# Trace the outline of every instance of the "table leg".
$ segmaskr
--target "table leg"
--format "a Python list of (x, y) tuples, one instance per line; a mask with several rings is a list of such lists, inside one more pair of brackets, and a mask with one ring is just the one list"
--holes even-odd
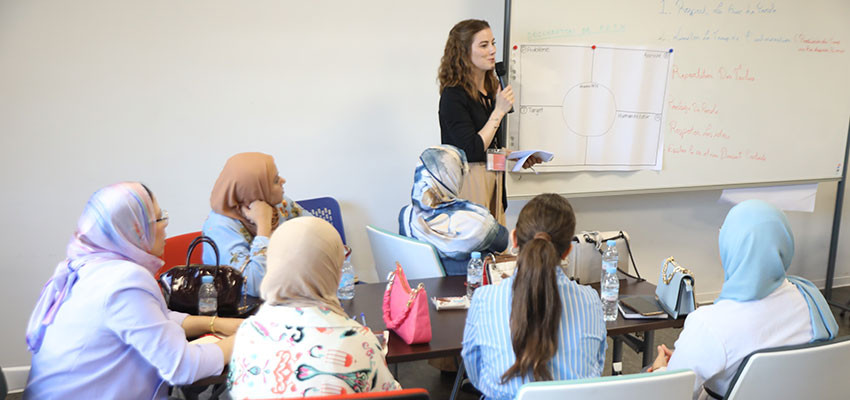
[(644, 333), (643, 349), (642, 360), (644, 368), (652, 364), (654, 360), (654, 356), (653, 358), (655, 348), (654, 341), (654, 331), (650, 330)]
[[(615, 336), (611, 338), (613, 343), (612, 350), (612, 375), (619, 375), (622, 371), (622, 364), (623, 342), (623, 338), (619, 336)], [(619, 368), (616, 367), (619, 366)]]
[(462, 357), (458, 356), (457, 358), (458, 368), (454, 384), (453, 383), (453, 388), (451, 393), (450, 400), (455, 400), (465, 375), (465, 370), (463, 361)]

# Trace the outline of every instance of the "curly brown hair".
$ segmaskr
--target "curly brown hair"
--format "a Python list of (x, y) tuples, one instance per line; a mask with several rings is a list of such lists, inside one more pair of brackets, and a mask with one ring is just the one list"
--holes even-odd
[[(478, 91), (474, 84), (473, 71), (474, 66), (471, 60), (471, 48), (474, 35), (485, 29), (490, 29), (489, 23), (483, 20), (469, 19), (457, 23), (450, 31), (445, 47), (438, 73), (438, 80), (440, 84), (440, 94), (446, 87), (461, 86), (473, 100), (479, 98)], [(494, 72), (487, 72), (485, 76), (484, 86), (488, 95), (495, 95), (497, 88), (497, 80)]]

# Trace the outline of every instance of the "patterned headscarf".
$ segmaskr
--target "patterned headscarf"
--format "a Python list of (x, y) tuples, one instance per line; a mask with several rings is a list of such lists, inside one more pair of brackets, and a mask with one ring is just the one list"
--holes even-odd
[(719, 233), (719, 244), (721, 260), (724, 270), (724, 282), (718, 300), (726, 299), (742, 302), (762, 299), (770, 294), (787, 279), (798, 288), (806, 301), (811, 315), (815, 340), (834, 337), (838, 327), (826, 301), (813, 283), (801, 277), (785, 276), (794, 255), (794, 237), (786, 217), (781, 211), (768, 203), (757, 200), (748, 200), (737, 205), (730, 210)]
[[(241, 211), (242, 206), (249, 206), (253, 201), (262, 200), (273, 207), (282, 202), (283, 197), (272, 193), (275, 179), (278, 175), (278, 171), (272, 156), (262, 153), (250, 152), (237, 154), (228, 159), (213, 188), (210, 198), (211, 207), (214, 212), (241, 221), (243, 225), (252, 235), (256, 235), (256, 226)], [(273, 226), (278, 223), (275, 219)]]
[(286, 221), (272, 234), (268, 247), (266, 273), (260, 286), (260, 296), (269, 303), (290, 306), (315, 306), (327, 308), (341, 315), (346, 315), (337, 298), (337, 290), (341, 277), (341, 270), (344, 260), (344, 246), (338, 233), (332, 225), (320, 218), (306, 216)]
[(415, 171), (410, 205), (404, 208), (401, 217), (404, 234), (432, 244), (442, 255), (454, 259), (466, 259), (472, 251), (480, 250), (495, 239), (499, 231), (499, 225), (487, 209), (477, 204), (458, 198), (463, 182), (464, 175), (469, 172), (465, 152), (449, 144), (427, 148), (420, 156), (420, 162)]
[(163, 265), (163, 260), (151, 254), (156, 238), (156, 212), (152, 198), (142, 184), (135, 182), (126, 182), (109, 186), (99, 190), (92, 195), (78, 221), (77, 229), (67, 247), (67, 258), (58, 264), (53, 275), (44, 286), (28, 324), (26, 337), (29, 350), (36, 354), (41, 345), (46, 327), (52, 323), (57, 312), (67, 297), (78, 279), (78, 271), (85, 266), (112, 260), (126, 260), (142, 266), (153, 274)]

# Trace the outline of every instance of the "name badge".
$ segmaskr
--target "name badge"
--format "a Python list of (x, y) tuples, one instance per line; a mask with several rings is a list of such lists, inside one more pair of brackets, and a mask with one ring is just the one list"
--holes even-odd
[(487, 170), (492, 171), (506, 171), (506, 153), (504, 150), (496, 149), (488, 149), (486, 162)]

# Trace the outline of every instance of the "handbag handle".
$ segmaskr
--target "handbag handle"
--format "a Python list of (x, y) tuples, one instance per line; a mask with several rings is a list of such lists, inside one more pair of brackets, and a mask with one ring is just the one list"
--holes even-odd
[[(663, 266), (662, 274), (662, 278), (665, 284), (669, 284), (672, 280), (672, 279), (676, 272), (681, 272), (688, 275), (694, 275), (691, 271), (683, 267), (676, 262), (672, 256), (666, 259)], [(667, 271), (667, 266), (671, 263), (674, 265), (674, 269), (668, 276)]]
[(219, 251), (216, 244), (214, 242), (209, 236), (201, 235), (192, 240), (188, 248), (186, 259), (186, 266), (190, 265), (191, 256), (197, 245), (203, 243), (207, 243), (213, 248), (216, 258), (215, 266), (218, 267), (220, 266), (220, 260)]
[(404, 311), (394, 319), (390, 314), (390, 296), (396, 275), (394, 272), (389, 279), (388, 284), (383, 297), (383, 316), (388, 329), (397, 329), (408, 317), (412, 309), (411, 305), (418, 294), (420, 290), (424, 289), (424, 284), (420, 282), (417, 288), (412, 290)]

